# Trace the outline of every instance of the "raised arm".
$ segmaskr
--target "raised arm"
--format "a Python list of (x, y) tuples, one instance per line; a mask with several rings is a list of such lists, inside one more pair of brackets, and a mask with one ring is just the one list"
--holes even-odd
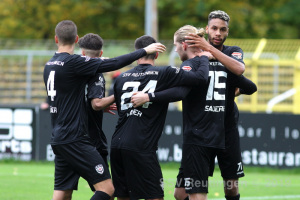
[(202, 57), (198, 57), (194, 58), (192, 62), (188, 60), (182, 63), (182, 65), (181, 69), (169, 67), (167, 75), (164, 79), (168, 82), (168, 87), (185, 86), (192, 86), (200, 84), (206, 84), (208, 80), (209, 68), (209, 60), (208, 56), (204, 55), (200, 56)]
[(245, 70), (245, 65), (237, 60), (226, 55), (216, 48), (211, 45), (208, 41), (206, 41), (204, 37), (201, 37), (195, 34), (189, 34), (189, 36), (186, 36), (186, 42), (188, 43), (192, 43), (188, 46), (191, 47), (197, 47), (209, 52), (220, 62), (230, 71), (235, 74), (239, 76), (243, 74)]
[(136, 60), (148, 54), (151, 54), (157, 52), (161, 53), (165, 51), (167, 49), (166, 48), (163, 44), (159, 43), (154, 43), (142, 49), (137, 50), (131, 53), (119, 56), (114, 58), (108, 59), (104, 59), (100, 65), (97, 71), (98, 72), (104, 72), (113, 71), (121, 68), (130, 64)]

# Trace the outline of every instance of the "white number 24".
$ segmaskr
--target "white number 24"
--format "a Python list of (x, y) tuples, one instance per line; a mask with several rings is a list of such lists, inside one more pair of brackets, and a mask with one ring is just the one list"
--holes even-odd
[[(136, 81), (131, 81), (133, 82), (125, 82), (123, 86), (122, 90), (127, 90), (128, 88), (132, 88), (132, 91), (130, 92), (126, 92), (122, 94), (121, 99), (121, 110), (125, 110), (130, 108), (133, 106), (132, 103), (125, 103), (125, 99), (130, 98), (133, 94), (134, 92), (138, 92), (138, 87), (139, 87), (141, 83)], [(157, 84), (157, 80), (150, 80), (143, 90), (141, 91), (145, 93), (146, 92), (150, 93), (154, 92)], [(151, 102), (148, 102), (143, 105), (143, 108), (148, 108), (148, 107)]]

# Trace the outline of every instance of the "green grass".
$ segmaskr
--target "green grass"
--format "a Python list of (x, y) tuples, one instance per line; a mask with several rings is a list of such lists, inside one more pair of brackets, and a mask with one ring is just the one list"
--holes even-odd
[[(7, 161), (0, 161), (0, 200), (50, 200), (52, 196), (54, 176), (54, 164), (51, 162), (29, 162)], [(286, 170), (263, 168), (245, 167), (245, 172), (246, 176), (240, 180), (240, 189), (241, 197), (251, 200), (251, 199), (256, 200), (256, 197), (290, 195), (289, 198), (285, 197), (276, 197), (278, 199), (300, 199), (300, 169)], [(165, 195), (165, 199), (169, 200), (173, 199), (173, 192), (179, 165), (176, 163), (164, 163), (161, 164), (164, 176)], [(219, 170), (217, 168), (213, 178), (210, 178), (209, 192), (208, 199), (224, 199), (222, 181)], [(80, 179), (79, 190), (73, 192), (73, 200), (82, 200), (89, 199), (92, 195), (88, 185), (85, 180)], [(298, 195), (297, 197), (293, 198), (293, 195)], [(271, 197), (267, 199), (276, 199)]]

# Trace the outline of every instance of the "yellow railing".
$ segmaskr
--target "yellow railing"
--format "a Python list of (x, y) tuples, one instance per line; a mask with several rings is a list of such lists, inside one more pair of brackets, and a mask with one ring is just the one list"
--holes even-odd
[[(242, 111), (259, 112), (266, 112), (268, 103), (272, 99), (294, 88), (297, 91), (291, 95), (287, 95), (286, 99), (283, 99), (272, 107), (272, 112), (279, 112), (300, 114), (300, 44), (300, 40), (272, 40), (262, 39), (257, 42), (257, 47), (251, 56), (247, 55), (247, 50), (242, 47), (245, 53), (245, 58), (246, 70), (244, 75), (249, 78), (255, 83), (257, 84), (258, 90), (256, 93), (250, 96), (243, 96), (237, 97), (236, 101), (240, 110)], [(233, 39), (231, 44), (227, 45), (233, 45), (234, 41)]]
[[(267, 108), (274, 112), (289, 113), (300, 114), (300, 40), (260, 39), (227, 39), (225, 45), (233, 46), (234, 45), (241, 47), (244, 52), (244, 59), (246, 66), (245, 76), (257, 84), (258, 90), (256, 93), (250, 96), (242, 95), (235, 99), (241, 111), (254, 112), (266, 112)], [(1, 92), (0, 97), (0, 104), (12, 103), (16, 104), (33, 103), (38, 103), (44, 101), (46, 95), (44, 85), (42, 78), (43, 67), (46, 61), (52, 56), (56, 49), (42, 56), (41, 53), (28, 56), (26, 50), (24, 55), (19, 53), (8, 53), (5, 49), (6, 54), (0, 55), (0, 88)], [(105, 56), (110, 57), (116, 56), (108, 53), (111, 52), (118, 55), (131, 51), (133, 41), (124, 41), (120, 42), (112, 41), (106, 41)], [(173, 40), (162, 42), (167, 45), (169, 50), (165, 53), (160, 55), (156, 65), (167, 65), (173, 45)], [(268, 107), (268, 103), (273, 99), (287, 92), (292, 91), (286, 98), (273, 105)], [(31, 66), (32, 72), (31, 77), (27, 75), (29, 66)], [(107, 82), (109, 87), (110, 77), (106, 74)], [(180, 65), (181, 61), (177, 58), (176, 64)], [(120, 50), (124, 48), (124, 52)], [(28, 77), (32, 80), (28, 81)], [(109, 50), (111, 46), (112, 51)], [(116, 46), (117, 43), (120, 47)]]

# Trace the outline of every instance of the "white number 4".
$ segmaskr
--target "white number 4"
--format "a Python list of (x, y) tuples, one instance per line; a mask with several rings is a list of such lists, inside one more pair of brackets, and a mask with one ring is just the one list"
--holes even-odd
[(55, 71), (51, 71), (48, 78), (47, 83), (47, 90), (48, 96), (52, 97), (51, 98), (51, 101), (54, 101), (54, 97), (56, 96), (56, 90), (54, 90), (54, 83)]

